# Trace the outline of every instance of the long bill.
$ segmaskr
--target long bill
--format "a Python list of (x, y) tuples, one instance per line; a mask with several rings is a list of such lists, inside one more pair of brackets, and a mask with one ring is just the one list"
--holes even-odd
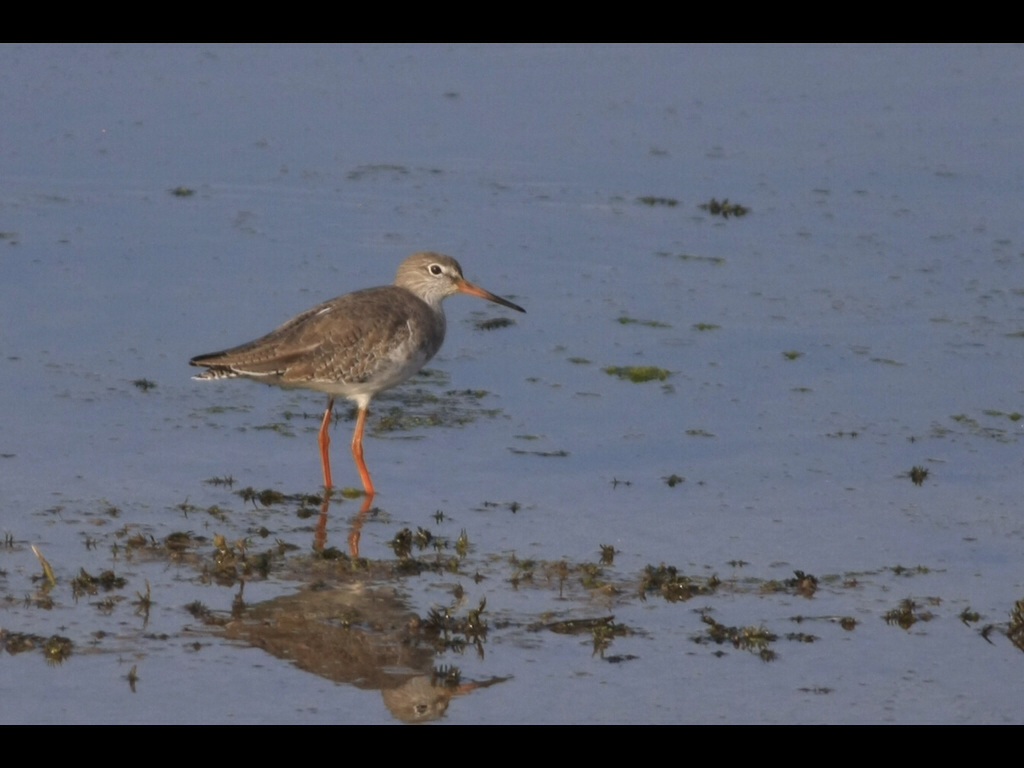
[(465, 294), (478, 297), (507, 307), (520, 312), (525, 313), (525, 309), (508, 300), (494, 294), (463, 279), (458, 282), (458, 291)]

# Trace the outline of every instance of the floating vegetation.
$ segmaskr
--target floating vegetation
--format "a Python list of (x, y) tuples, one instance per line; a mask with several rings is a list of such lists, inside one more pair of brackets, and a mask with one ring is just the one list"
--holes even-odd
[(818, 588), (818, 578), (797, 569), (794, 573), (795, 578), (779, 581), (772, 580), (765, 583), (762, 588), (763, 593), (773, 593), (782, 592), (796, 594), (808, 598), (813, 597)]
[(211, 610), (203, 603), (197, 600), (190, 603), (185, 606), (185, 610), (196, 619), (205, 620), (212, 616)]
[(727, 260), (723, 257), (698, 255), (683, 253), (677, 254), (673, 254), (665, 252), (658, 252), (657, 255), (664, 257), (674, 257), (683, 261), (704, 262), (716, 265), (723, 265)]
[(148, 578), (145, 583), (146, 587), (145, 594), (136, 592), (137, 599), (134, 604), (136, 605), (136, 615), (143, 617), (144, 621), (148, 623), (150, 612), (152, 606), (151, 589)]
[(603, 369), (607, 374), (636, 383), (643, 383), (651, 381), (664, 381), (672, 374), (667, 370), (651, 366), (630, 366), (618, 367), (612, 366)]
[(602, 545), (602, 563), (583, 562), (574, 565), (564, 559), (552, 562), (540, 562), (529, 559), (522, 560), (513, 556), (510, 561), (514, 571), (509, 581), (516, 590), (525, 585), (544, 586), (557, 585), (559, 599), (564, 599), (566, 590), (581, 588), (589, 594), (599, 593), (608, 595), (617, 594), (620, 590), (609, 583), (604, 571), (607, 558), (614, 558), (614, 548)]
[(139, 679), (137, 672), (137, 665), (133, 665), (126, 678), (129, 683), (130, 689), (132, 693), (136, 693), (136, 685)]
[(784, 357), (788, 360), (796, 360), (803, 356), (804, 353), (797, 351), (786, 351), (782, 353)]
[(788, 587), (794, 590), (796, 594), (809, 598), (813, 596), (818, 588), (818, 578), (811, 574), (806, 574), (801, 570), (794, 571), (795, 578), (790, 579), (785, 582)]
[(202, 557), (197, 564), (202, 570), (204, 580), (213, 582), (223, 586), (232, 586), (237, 583), (257, 578), (264, 579), (269, 576), (272, 563), (275, 557), (283, 554), (280, 549), (276, 552), (269, 550), (262, 552), (250, 553), (250, 545), (248, 540), (244, 538), (230, 542), (223, 534), (214, 534), (213, 539), (213, 550), (209, 557)]
[(900, 576), (908, 576), (921, 575), (930, 573), (930, 569), (926, 566), (922, 566), (920, 565), (910, 568), (900, 565), (896, 565), (888, 569), (894, 574)]
[(812, 643), (817, 641), (821, 638), (810, 634), (804, 633), (787, 633), (784, 638), (791, 641), (806, 643)]
[(651, 320), (641, 320), (623, 315), (617, 319), (617, 323), (624, 325), (640, 325), (653, 328), (671, 328), (671, 325), (657, 321)]
[(0, 628), (0, 648), (7, 654), (14, 655), (28, 651), (40, 650), (49, 664), (56, 665), (61, 663), (72, 654), (74, 644), (68, 637), (57, 635), (46, 637), (27, 633), (13, 632)]
[(609, 566), (613, 564), (616, 551), (613, 545), (603, 545), (599, 545), (601, 554), (600, 559), (600, 564)]
[(589, 365), (592, 363), (589, 359), (581, 357), (571, 357), (567, 359), (570, 363), (578, 365)]
[(588, 619), (570, 619), (530, 625), (529, 630), (534, 632), (545, 631), (563, 635), (576, 635), (589, 634), (596, 628), (609, 625), (614, 621), (614, 615)]
[(66, 659), (70, 657), (73, 651), (73, 643), (69, 638), (58, 635), (52, 635), (43, 642), (42, 650), (48, 664), (52, 666), (57, 666), (63, 663)]
[[(591, 632), (593, 647), (592, 656), (596, 655), (605, 660), (605, 651), (610, 648), (613, 640), (617, 637), (631, 636), (632, 632), (626, 625), (616, 623), (613, 621), (614, 617), (609, 617), (608, 621), (596, 625), (592, 627)], [(625, 660), (619, 657), (618, 661)]]
[(454, 547), (456, 553), (460, 558), (464, 558), (468, 555), (470, 547), (468, 533), (464, 527), (460, 532)]
[(661, 206), (674, 207), (678, 205), (679, 201), (673, 198), (653, 196), (644, 196), (636, 198), (638, 202), (644, 205), (651, 206)]
[(929, 473), (929, 469), (916, 465), (905, 475), (908, 476), (916, 486), (922, 486)]
[[(494, 418), (501, 413), (500, 409), (482, 407), (481, 402), (490, 395), (489, 391), (476, 389), (450, 390), (443, 392), (431, 391), (421, 386), (413, 389), (405, 388), (396, 393), (386, 392), (378, 399), (380, 403), (396, 402), (385, 410), (378, 405), (378, 417), (373, 421), (372, 429), (375, 434), (410, 431), (427, 427), (449, 427), (466, 425), (484, 417)], [(432, 385), (442, 384), (442, 379), (427, 382)]]
[[(1017, 429), (1009, 431), (1001, 426), (984, 426), (976, 419), (964, 414), (956, 414), (950, 418), (959, 425), (967, 429), (970, 434), (993, 439), (1005, 443), (1011, 442), (1021, 437)], [(1020, 414), (1014, 412), (1009, 414), (999, 411), (988, 410), (983, 412), (987, 416), (1001, 419), (1005, 418), (1015, 422), (1020, 418)], [(942, 437), (946, 436), (951, 430), (942, 426), (935, 426), (932, 430), (933, 436)]]
[(625, 625), (616, 623), (613, 616), (604, 616), (599, 618), (583, 619), (571, 619), (530, 625), (529, 630), (535, 632), (546, 631), (561, 635), (587, 635), (591, 637), (593, 650), (591, 655), (597, 655), (604, 659), (605, 651), (609, 648), (616, 637), (630, 636), (634, 633)]
[(73, 596), (75, 600), (84, 595), (97, 595), (101, 589), (106, 592), (126, 586), (127, 582), (123, 577), (119, 577), (111, 570), (105, 570), (97, 576), (92, 575), (82, 568), (78, 576), (73, 579), (71, 583)]
[(253, 429), (261, 431), (272, 431), (287, 437), (294, 437), (295, 433), (287, 424), (279, 422), (260, 425), (255, 425)]
[(57, 583), (57, 580), (52, 568), (40, 551), (35, 545), (31, 545), (31, 549), (39, 561), (43, 569), (43, 577), (50, 588), (55, 587)]
[(422, 624), (424, 631), (433, 636), (436, 653), (451, 651), (462, 654), (467, 646), (475, 647), (479, 658), (484, 658), (483, 644), (487, 638), (488, 626), (483, 617), (486, 606), (486, 598), (481, 598), (477, 608), (469, 610), (463, 618), (455, 615), (452, 608), (431, 608)]
[(908, 598), (901, 601), (898, 607), (885, 613), (883, 617), (884, 621), (890, 625), (899, 625), (902, 629), (907, 630), (919, 621), (927, 622), (932, 620), (935, 616), (930, 612), (922, 609), (912, 600)]
[(250, 502), (255, 506), (270, 507), (284, 502), (288, 499), (284, 494), (273, 489), (265, 489), (261, 491), (257, 491), (251, 487), (247, 487), (234, 492), (246, 502)]
[(713, 595), (722, 582), (714, 575), (708, 578), (690, 577), (680, 573), (674, 566), (667, 566), (663, 564), (656, 567), (649, 565), (645, 567), (641, 582), (639, 595), (642, 599), (646, 599), (647, 594), (656, 592), (669, 602), (679, 602), (689, 600), (698, 595)]
[(539, 450), (533, 451), (529, 451), (510, 447), (509, 451), (517, 455), (531, 455), (548, 458), (549, 457), (564, 458), (570, 455), (568, 451), (562, 449), (551, 451), (543, 451)]
[(518, 512), (522, 508), (520, 503), (515, 501), (504, 503), (505, 502), (484, 501), (481, 507), (482, 509), (507, 508), (514, 514)]
[(722, 326), (716, 324), (710, 323), (696, 323), (691, 327), (695, 330), (699, 332), (717, 330)]
[(419, 551), (427, 549), (434, 541), (434, 535), (429, 531), (419, 526), (414, 534), (409, 528), (403, 528), (393, 538), (390, 545), (396, 556), (401, 560), (409, 560), (412, 556), (413, 546)]
[(740, 217), (745, 215), (749, 212), (749, 208), (735, 203), (732, 203), (726, 198), (721, 201), (713, 198), (708, 202), (699, 205), (699, 208), (708, 212), (712, 215), (718, 216), (727, 219), (731, 216)]
[(777, 660), (777, 653), (769, 646), (778, 640), (778, 636), (770, 632), (764, 626), (730, 627), (718, 622), (706, 611), (702, 611), (701, 620), (708, 627), (703, 634), (693, 637), (694, 643), (703, 644), (710, 642), (720, 645), (728, 643), (738, 649), (748, 651), (760, 657), (762, 661), (769, 662)]
[(975, 611), (971, 611), (969, 606), (962, 610), (959, 617), (966, 627), (973, 623), (977, 623), (981, 618), (980, 614)]
[(1024, 599), (1017, 601), (1010, 615), (1010, 619), (1007, 631), (1007, 636), (1016, 648), (1024, 652)]
[(169, 190), (172, 195), (178, 197), (189, 197), (195, 195), (195, 190), (184, 186), (179, 186)]
[(1004, 417), (1015, 422), (1020, 421), (1024, 416), (1020, 413), (1015, 411), (1013, 412), (1007, 413), (997, 410), (988, 409), (983, 411), (985, 415), (998, 418), (1002, 418)]
[(797, 623), (801, 623), (809, 621), (820, 620), (838, 624), (844, 631), (853, 631), (856, 627), (858, 622), (854, 618), (847, 616), (834, 616), (810, 617), (799, 615), (791, 618), (791, 620)]
[(157, 387), (156, 383), (150, 380), (143, 378), (139, 379), (133, 380), (132, 384), (137, 388), (144, 392), (146, 392)]
[(704, 437), (709, 438), (715, 435), (711, 432), (703, 429), (697, 428), (693, 428), (685, 430), (685, 435), (692, 437)]
[(486, 331), (494, 330), (510, 326), (515, 325), (515, 321), (509, 318), (495, 318), (481, 321), (475, 323), (475, 329)]
[(684, 482), (685, 478), (675, 474), (671, 474), (670, 476), (662, 478), (669, 487), (674, 487)]
[(386, 174), (392, 177), (397, 178), (409, 175), (411, 172), (409, 168), (405, 166), (396, 164), (368, 164), (359, 166), (348, 173), (346, 178), (353, 181), (357, 181), (367, 177), (378, 177)]

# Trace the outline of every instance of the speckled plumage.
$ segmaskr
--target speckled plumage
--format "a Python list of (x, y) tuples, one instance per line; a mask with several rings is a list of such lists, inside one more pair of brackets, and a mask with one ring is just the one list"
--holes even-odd
[(373, 396), (408, 379), (423, 367), (441, 347), (447, 330), (442, 301), (457, 292), (477, 296), (523, 312), (521, 307), (465, 281), (458, 261), (448, 256), (428, 252), (413, 255), (400, 264), (394, 285), (361, 290), (332, 299), (297, 316), (261, 338), (233, 348), (192, 358), (189, 364), (208, 369), (194, 378), (202, 380), (243, 377), (288, 388), (308, 388), (330, 395), (320, 435), (325, 485), (330, 488), (327, 427), (335, 395), (355, 401), (360, 411), (352, 448), (368, 495), (373, 495), (373, 487), (362, 459), (361, 440), (366, 411)]

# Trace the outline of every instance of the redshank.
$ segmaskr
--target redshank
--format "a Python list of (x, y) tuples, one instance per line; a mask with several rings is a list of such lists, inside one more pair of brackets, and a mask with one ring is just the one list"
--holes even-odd
[(303, 312), (263, 337), (237, 347), (192, 358), (189, 364), (208, 369), (193, 378), (201, 380), (243, 377), (287, 388), (305, 388), (327, 393), (328, 401), (318, 436), (325, 488), (332, 488), (329, 452), (329, 429), (335, 396), (347, 398), (357, 405), (357, 417), (351, 448), (367, 497), (376, 493), (363, 457), (362, 439), (369, 405), (374, 396), (409, 379), (439, 351), (445, 337), (446, 321), (441, 302), (457, 292), (479, 297), (525, 313), (524, 309), (465, 280), (459, 263), (449, 256), (430, 252), (416, 253), (401, 264), (393, 285), (366, 289), (340, 296)]

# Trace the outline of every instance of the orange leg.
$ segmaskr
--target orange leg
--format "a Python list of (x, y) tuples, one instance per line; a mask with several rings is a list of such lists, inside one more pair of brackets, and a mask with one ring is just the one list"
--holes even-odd
[(351, 447), (353, 456), (367, 495), (372, 498), (375, 494), (375, 490), (369, 473), (364, 461), (363, 455), (362, 440), (368, 408), (364, 407), (358, 409), (357, 419)]
[(319, 444), (321, 455), (325, 489), (330, 490), (332, 486), (329, 451), (330, 442), (329, 429), (334, 401), (333, 397), (329, 397), (319, 434)]

